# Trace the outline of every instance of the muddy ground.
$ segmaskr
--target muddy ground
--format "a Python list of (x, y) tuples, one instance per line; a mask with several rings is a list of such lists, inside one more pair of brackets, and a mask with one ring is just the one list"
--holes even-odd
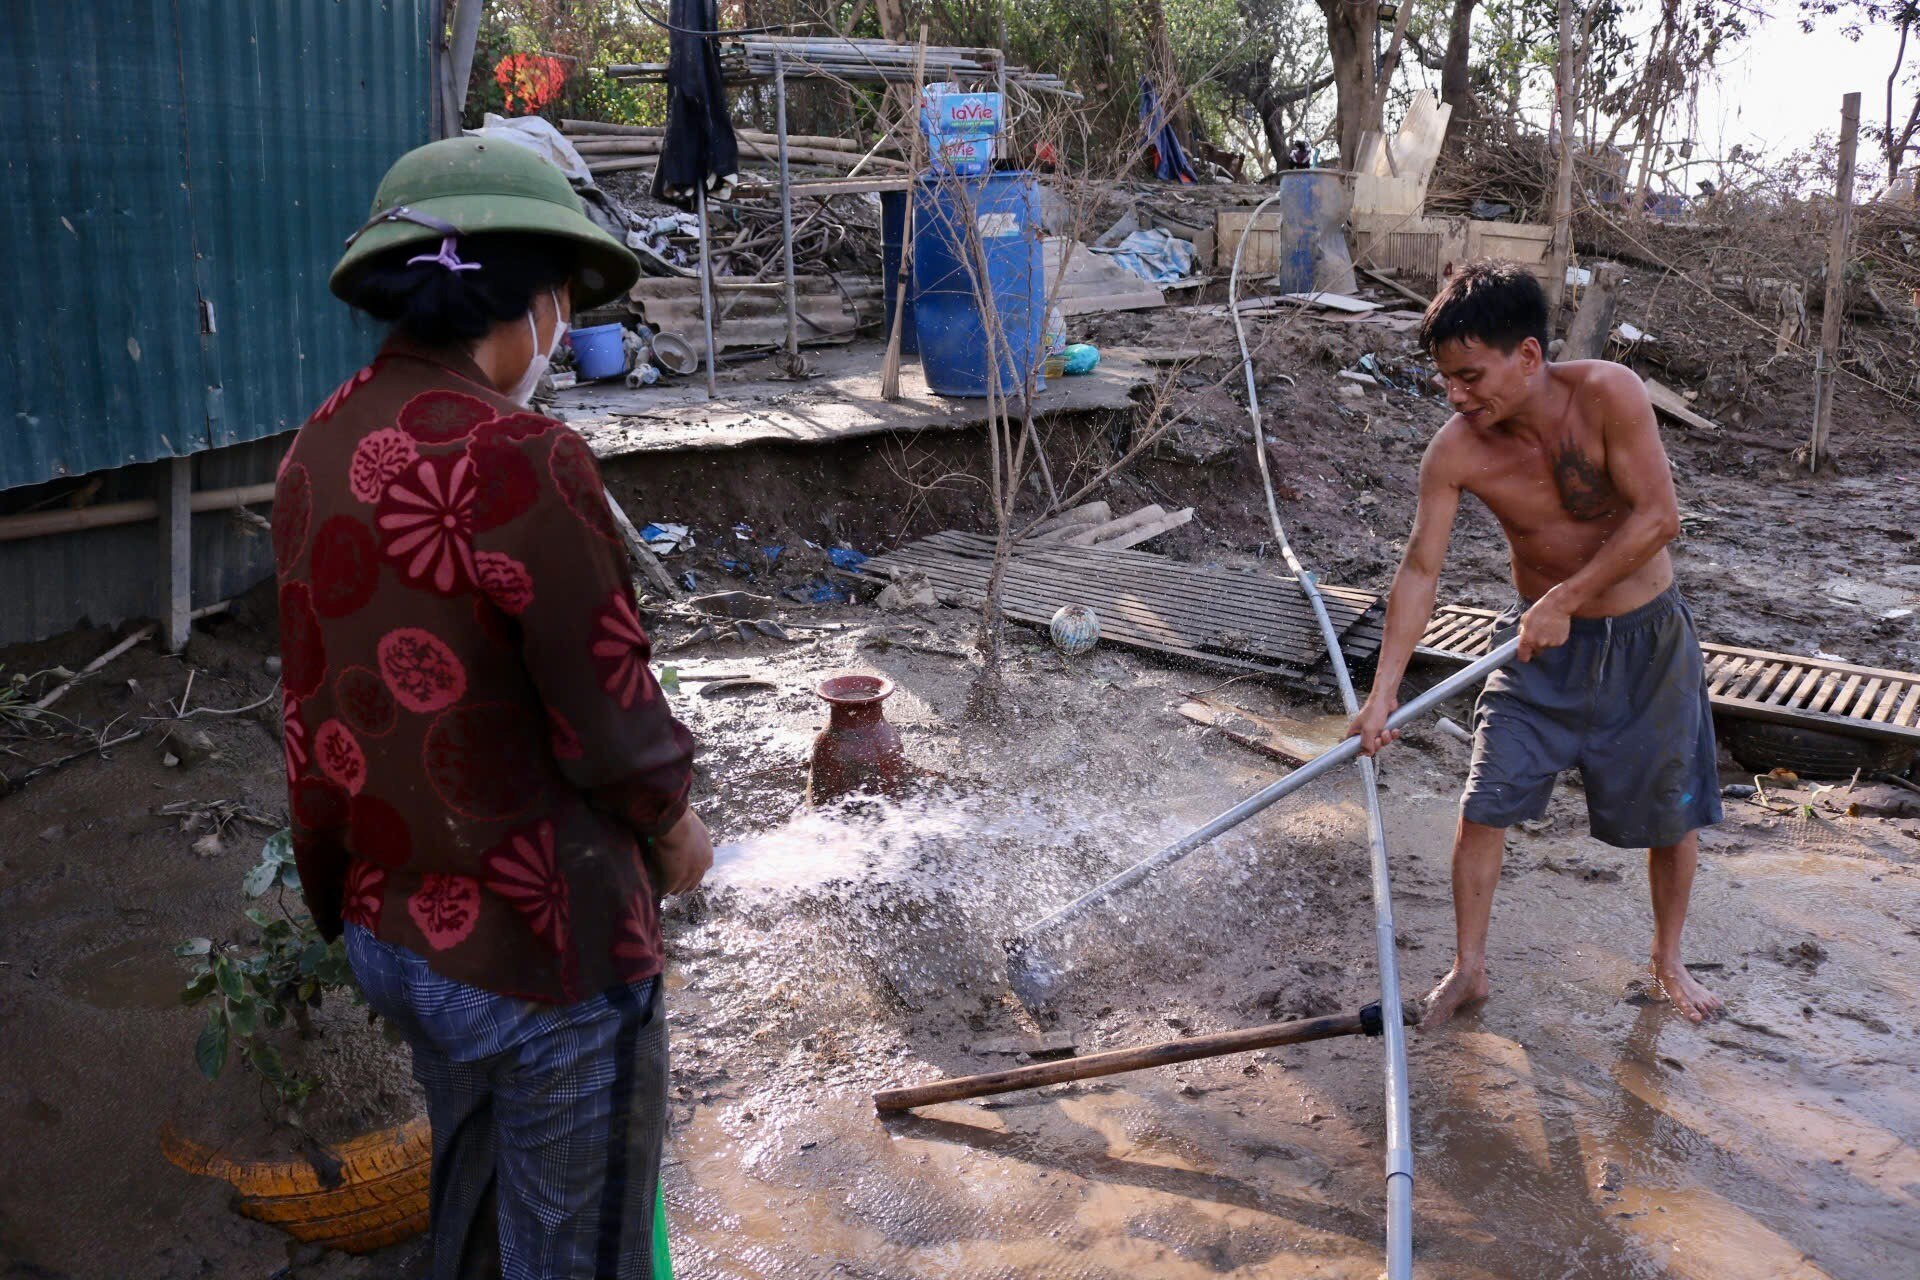
[[(1008, 994), (1000, 938), (1275, 776), (1273, 765), (1180, 719), (1181, 696), (1225, 678), (1104, 649), (1074, 662), (1016, 631), (1007, 671), (1020, 713), (1002, 728), (965, 722), (971, 616), (790, 602), (819, 572), (804, 539), (878, 549), (963, 516), (966, 490), (910, 490), (971, 460), (977, 441), (933, 433), (785, 457), (637, 459), (609, 476), (636, 518), (694, 523), (702, 546), (669, 563), (722, 587), (736, 520), (795, 557), (745, 585), (772, 596), (791, 641), (698, 635), (694, 621), (660, 616), (655, 631), (703, 750), (698, 794), (718, 839), (739, 845), (708, 887), (668, 911), (675, 1084), (668, 1195), (682, 1276), (1368, 1276), (1380, 1270), (1382, 1104), (1377, 1045), (1340, 1040), (875, 1120), (873, 1087), (1010, 1065), (1002, 1050), (1043, 1032), (1073, 1034), (1080, 1052), (1359, 1006), (1375, 987), (1362, 815), (1349, 782), (1282, 805), (1079, 930), (1064, 991), (1039, 1018)], [(1916, 1047), (1920, 820), (1822, 811), (1812, 819), (1738, 803), (1705, 842), (1689, 952), (1732, 1013), (1697, 1029), (1629, 991), (1647, 940), (1644, 868), (1586, 838), (1580, 792), (1566, 786), (1546, 821), (1514, 834), (1495, 916), (1492, 1003), (1412, 1049), (1420, 1275), (1431, 1277), (1889, 1277), (1920, 1251), (1920, 1051)], [(244, 602), (177, 659), (139, 648), (65, 701), (55, 737), (3, 734), (7, 777), (139, 724), (144, 738), (29, 779), (0, 801), (0, 1265), (15, 1276), (334, 1277), (412, 1274), (417, 1245), (358, 1260), (317, 1256), (228, 1211), (224, 1186), (173, 1170), (156, 1150), (162, 1125), (247, 1155), (297, 1148), (242, 1067), (209, 1087), (191, 1061), (201, 1015), (177, 1006), (179, 938), (248, 938), (240, 880), (284, 804), (272, 710), (192, 717), (216, 754), (169, 767), (160, 739), (192, 673), (190, 707), (241, 708), (273, 690), (267, 622)], [(1800, 479), (1783, 451), (1667, 433), (1688, 521), (1678, 565), (1708, 638), (1913, 668), (1920, 572), (1910, 506), (1920, 435), (1892, 406), (1843, 400), (1838, 476)], [(1334, 376), (1368, 351), (1399, 370), (1405, 339), (1383, 332), (1264, 320), (1258, 368), (1284, 510), (1303, 556), (1333, 581), (1384, 589), (1411, 513), (1411, 475), (1441, 411), (1434, 399), (1380, 387), (1342, 396)], [(1155, 548), (1191, 560), (1243, 563), (1270, 555), (1218, 319), (1170, 309), (1113, 331), (1170, 355), (1183, 445), (1115, 482), (1113, 504), (1193, 503), (1199, 518)], [(1383, 763), (1406, 987), (1416, 994), (1445, 968), (1452, 934), (1445, 859), (1466, 749), (1423, 729)], [(884, 672), (900, 686), (889, 707), (914, 760), (941, 778), (903, 805), (821, 814), (800, 811), (819, 677), (845, 668)], [(344, 1004), (295, 1059), (325, 1080), (302, 1124), (327, 1141), (414, 1113), (404, 1058)], [(1458, 529), (1443, 598), (1504, 605), (1504, 559), (1492, 522), (1470, 510)], [(1062, 425), (1050, 443), (1064, 475), (1141, 431), (1144, 415)], [(0, 655), (6, 675), (82, 664), (112, 638), (84, 632)], [(160, 806), (217, 799), (246, 807), (214, 850)], [(1239, 681), (1221, 696), (1317, 722), (1330, 708)], [(708, 694), (709, 677), (733, 673), (769, 683)]]

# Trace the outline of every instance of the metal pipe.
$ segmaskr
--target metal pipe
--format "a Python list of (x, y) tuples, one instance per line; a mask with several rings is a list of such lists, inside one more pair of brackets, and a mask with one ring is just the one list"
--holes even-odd
[[(1279, 780), (1246, 799), (1168, 847), (1124, 871), (1022, 931), (1009, 945), (1015, 952), (1027, 949), (1043, 934), (1054, 931), (1118, 893), (1143, 881), (1283, 798), (1355, 759), (1360, 753), (1359, 738), (1349, 737)], [(1511, 640), (1489, 654), (1441, 681), (1398, 709), (1388, 720), (1388, 728), (1400, 728), (1437, 708), (1442, 703), (1479, 683), (1492, 671), (1511, 661), (1517, 650), (1517, 641)]]
[(791, 182), (789, 162), (785, 56), (777, 50), (774, 55), (778, 149), (778, 172), (784, 267), (787, 353), (790, 373), (798, 367), (798, 322)]
[(716, 356), (714, 330), (712, 274), (710, 260), (710, 233), (704, 174), (696, 184), (698, 233), (701, 269), (701, 307), (706, 350), (705, 372), (707, 388), (710, 400), (717, 396), (715, 365)]

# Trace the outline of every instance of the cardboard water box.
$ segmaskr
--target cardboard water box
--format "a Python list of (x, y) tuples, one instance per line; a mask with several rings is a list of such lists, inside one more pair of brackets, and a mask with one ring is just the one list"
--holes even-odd
[(962, 175), (981, 175), (991, 170), (996, 138), (1005, 124), (1002, 96), (995, 92), (960, 93), (950, 91), (950, 85), (929, 86), (922, 99), (921, 122), (930, 142), (934, 170)]

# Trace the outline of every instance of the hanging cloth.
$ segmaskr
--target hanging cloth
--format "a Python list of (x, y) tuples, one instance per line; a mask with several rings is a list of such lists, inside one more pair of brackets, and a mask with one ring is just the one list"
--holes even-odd
[(1143, 77), (1140, 81), (1141, 98), (1140, 117), (1143, 131), (1154, 156), (1156, 177), (1164, 181), (1176, 181), (1186, 184), (1196, 184), (1198, 179), (1174, 131), (1170, 118), (1164, 110), (1150, 81)]
[(738, 154), (715, 38), (708, 34), (717, 28), (717, 0), (671, 0), (669, 11), (668, 110), (665, 136), (651, 191), (655, 198), (689, 210), (694, 209), (696, 188), (704, 182), (710, 194), (725, 195), (737, 180)]

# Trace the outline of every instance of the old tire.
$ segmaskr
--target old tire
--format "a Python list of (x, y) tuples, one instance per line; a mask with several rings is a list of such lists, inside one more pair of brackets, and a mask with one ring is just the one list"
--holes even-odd
[(1901, 743), (1732, 716), (1717, 716), (1715, 728), (1735, 761), (1746, 771), (1765, 774), (1779, 767), (1810, 779), (1851, 779), (1856, 769), (1865, 777), (1881, 772), (1902, 773), (1914, 763), (1915, 747)]

